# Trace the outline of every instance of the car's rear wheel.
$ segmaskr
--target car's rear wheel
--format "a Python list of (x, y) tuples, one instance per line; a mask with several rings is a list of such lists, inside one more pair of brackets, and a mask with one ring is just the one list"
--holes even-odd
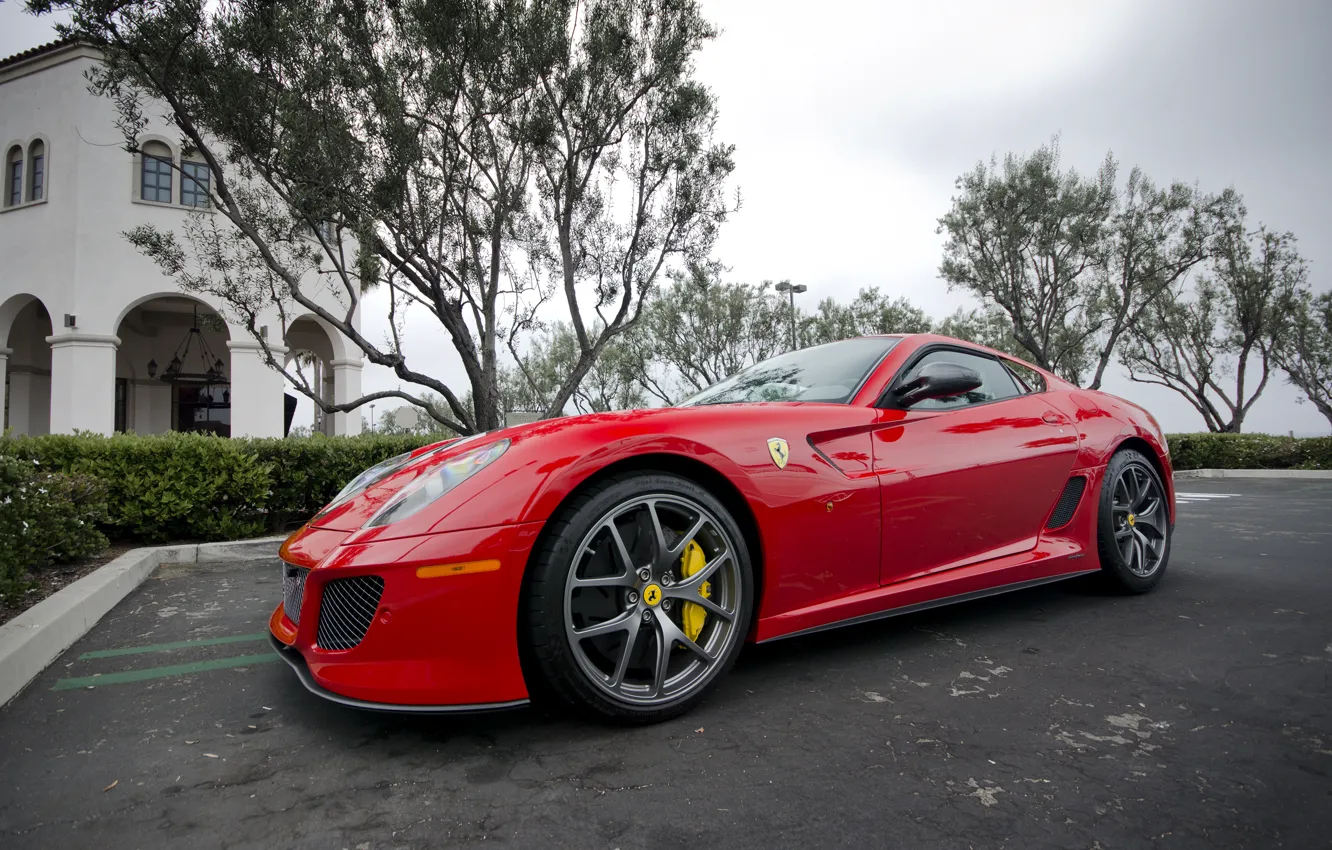
[(699, 703), (736, 659), (748, 627), (753, 594), (752, 570), (743, 535), (724, 506), (705, 489), (690, 480), (663, 473), (641, 473), (609, 478), (574, 496), (548, 524), (530, 570), (525, 601), (531, 664), (551, 691), (573, 705), (615, 722), (648, 723), (675, 717)]
[(1154, 466), (1138, 450), (1124, 449), (1114, 455), (1107, 467), (1102, 486), (1098, 522), (1098, 546), (1102, 572), (1113, 586), (1128, 593), (1146, 593), (1158, 584), (1166, 570), (1170, 551), (1171, 529), (1164, 485)]

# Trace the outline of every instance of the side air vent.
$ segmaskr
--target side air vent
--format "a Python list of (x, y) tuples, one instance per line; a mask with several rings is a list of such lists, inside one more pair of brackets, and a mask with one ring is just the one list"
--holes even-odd
[(310, 570), (289, 565), (284, 563), (282, 567), (282, 583), (284, 612), (293, 624), (299, 624), (301, 603), (303, 599), (304, 586)]
[(1086, 479), (1082, 476), (1074, 476), (1069, 479), (1046, 525), (1046, 529), (1055, 529), (1066, 525), (1072, 518), (1078, 506), (1086, 486)]
[(363, 639), (375, 616), (384, 586), (384, 580), (378, 576), (358, 576), (330, 581), (324, 586), (321, 599), (317, 637), (317, 647), (329, 650), (346, 650), (357, 646)]

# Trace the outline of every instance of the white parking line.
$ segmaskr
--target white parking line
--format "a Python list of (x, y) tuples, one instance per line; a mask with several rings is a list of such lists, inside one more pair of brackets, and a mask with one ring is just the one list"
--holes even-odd
[(1180, 492), (1176, 491), (1176, 504), (1205, 503), (1212, 501), (1240, 497), (1242, 494), (1224, 493), (1200, 493)]

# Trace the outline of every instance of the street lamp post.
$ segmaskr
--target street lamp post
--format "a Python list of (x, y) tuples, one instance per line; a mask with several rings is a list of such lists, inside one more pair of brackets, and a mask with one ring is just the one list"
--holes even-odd
[(375, 404), (371, 403), (369, 406), (370, 412), (370, 431), (373, 433), (375, 430), (375, 417), (374, 419)]
[(792, 285), (788, 280), (777, 283), (775, 289), (780, 292), (788, 292), (790, 301), (791, 312), (790, 316), (791, 336), (791, 350), (796, 350), (796, 340), (795, 315), (794, 304), (794, 295), (798, 293), (802, 293), (807, 291), (807, 285)]

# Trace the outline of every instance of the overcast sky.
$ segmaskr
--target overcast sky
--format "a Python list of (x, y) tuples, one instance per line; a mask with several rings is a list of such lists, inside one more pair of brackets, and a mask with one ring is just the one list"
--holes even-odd
[[(737, 280), (789, 279), (807, 285), (806, 307), (827, 295), (847, 300), (861, 287), (877, 285), (940, 316), (968, 302), (937, 278), (943, 238), (934, 233), (959, 175), (995, 153), (1031, 151), (1059, 133), (1064, 165), (1092, 172), (1109, 149), (1127, 170), (1137, 164), (1159, 184), (1179, 179), (1213, 192), (1232, 186), (1244, 195), (1253, 222), (1296, 233), (1316, 290), (1329, 289), (1332, 226), (1332, 63), (1332, 2), (1307, 0), (1068, 3), (1043, 0), (909, 3), (874, 0), (703, 0), (704, 11), (724, 32), (700, 57), (699, 74), (720, 98), (719, 139), (737, 145), (736, 182), (744, 192), (744, 207), (724, 228), (716, 253)], [(1326, 435), (1327, 421), (1280, 382), (1259, 399), (1245, 430)], [(1149, 406), (1168, 430), (1200, 430), (1204, 423), (1183, 400), (1167, 391), (1131, 383), (1119, 372), (1108, 377), (1106, 389)], [(407, 353), (415, 368), (462, 382), (462, 371), (437, 325), (415, 322)], [(22, 15), (15, 0), (0, 3), (0, 54), (7, 55), (50, 39), (49, 25)], [(395, 386), (392, 375), (372, 367), (365, 372), (366, 390)], [(368, 330), (376, 317), (372, 304), (366, 312)]]

